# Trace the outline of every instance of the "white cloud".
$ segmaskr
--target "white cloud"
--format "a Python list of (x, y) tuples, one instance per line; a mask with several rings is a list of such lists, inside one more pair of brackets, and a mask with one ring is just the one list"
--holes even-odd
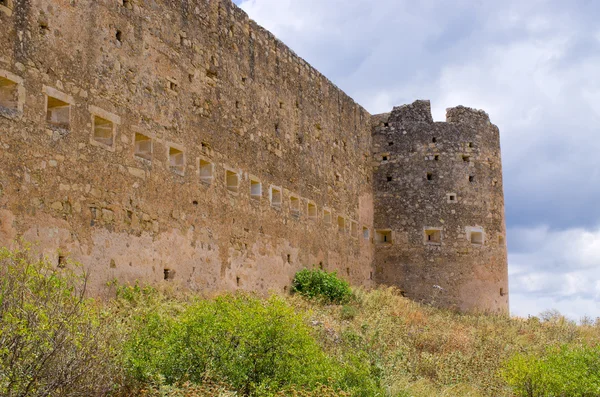
[(584, 315), (600, 318), (600, 281), (600, 228), (589, 230), (578, 228), (559, 231), (552, 230), (546, 226), (530, 228), (519, 228), (509, 229), (507, 234), (515, 249), (509, 255), (509, 265), (511, 300), (511, 309), (513, 314), (522, 316), (535, 315), (546, 309), (557, 309), (575, 319)]

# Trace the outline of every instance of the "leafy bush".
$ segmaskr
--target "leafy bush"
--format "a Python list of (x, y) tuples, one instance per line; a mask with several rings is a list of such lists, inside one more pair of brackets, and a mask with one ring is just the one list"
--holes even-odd
[(134, 377), (143, 382), (162, 382), (172, 384), (189, 381), (197, 385), (209, 380), (223, 382), (244, 395), (271, 395), (292, 385), (310, 390), (321, 384), (328, 384), (328, 378), (335, 377), (335, 365), (323, 352), (312, 337), (302, 318), (281, 298), (273, 297), (266, 301), (244, 295), (228, 295), (209, 301), (196, 301), (179, 314), (171, 316), (155, 311), (139, 317), (137, 328), (125, 346), (128, 367)]
[(13, 252), (0, 248), (0, 395), (5, 396), (89, 396), (104, 395), (113, 389), (117, 375), (115, 361), (115, 328), (92, 301), (84, 298), (86, 282), (85, 277), (67, 269), (56, 269), (45, 261), (32, 261), (26, 251)]
[(583, 397), (600, 395), (600, 348), (596, 347), (563, 345), (559, 348), (552, 348), (542, 356), (518, 353), (513, 356), (507, 363), (503, 373), (506, 380), (514, 389), (518, 396), (528, 397), (561, 396)]
[(297, 273), (294, 278), (292, 286), (292, 291), (306, 297), (320, 299), (326, 302), (339, 304), (348, 302), (351, 298), (352, 294), (349, 284), (345, 281), (339, 278), (335, 272), (331, 273), (321, 270), (314, 270), (304, 269)]

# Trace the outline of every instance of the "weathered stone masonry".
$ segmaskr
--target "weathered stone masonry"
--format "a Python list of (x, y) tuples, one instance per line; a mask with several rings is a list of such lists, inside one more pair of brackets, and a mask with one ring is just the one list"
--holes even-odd
[(497, 127), (491, 124), (486, 113), (462, 107), (447, 109), (447, 122), (433, 122), (428, 101), (418, 101), (412, 104), (396, 108), (390, 113), (373, 117), (373, 141), (376, 163), (374, 180), (375, 204), (375, 227), (388, 232), (388, 242), (380, 237), (375, 256), (376, 280), (381, 283), (399, 285), (411, 299), (438, 303), (463, 310), (508, 310), (507, 264), (499, 135)]
[[(207, 292), (236, 289), (285, 291), (297, 269), (314, 265), (333, 270), (357, 285), (373, 285), (374, 279), (399, 285), (418, 300), (426, 297), (420, 280), (412, 278), (410, 268), (430, 259), (426, 249), (403, 244), (398, 236), (423, 227), (416, 218), (408, 227), (397, 218), (384, 216), (381, 205), (402, 209), (422, 186), (414, 184), (397, 185), (407, 193), (402, 199), (389, 201), (380, 181), (383, 164), (379, 164), (382, 128), (366, 111), (273, 36), (251, 20), (229, 0), (190, 1), (96, 0), (0, 0), (0, 244), (12, 246), (25, 241), (62, 267), (70, 259), (81, 261), (90, 270), (92, 287), (98, 294), (110, 280), (178, 283), (190, 289)], [(468, 288), (469, 273), (499, 276), (506, 270), (505, 248), (488, 246), (490, 232), (503, 235), (503, 209), (499, 202), (496, 215), (501, 220), (488, 226), (484, 213), (464, 204), (457, 186), (460, 213), (455, 218), (485, 231), (486, 240), (479, 249), (497, 256), (496, 271), (467, 251), (450, 266), (465, 266), (459, 278), (441, 270), (440, 276), (448, 277), (448, 294), (438, 303), (470, 309), (478, 305), (462, 305), (459, 289)], [(497, 299), (496, 284), (475, 285), (490, 300), (480, 308), (506, 310), (507, 299)], [(499, 149), (494, 155), (497, 194), (502, 198)], [(387, 254), (406, 250), (415, 254), (406, 258)], [(415, 162), (409, 172), (416, 172), (423, 164)], [(445, 268), (441, 262), (431, 272)]]

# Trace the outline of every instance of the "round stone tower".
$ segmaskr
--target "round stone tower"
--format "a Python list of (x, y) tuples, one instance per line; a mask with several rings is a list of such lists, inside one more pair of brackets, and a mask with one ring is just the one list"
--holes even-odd
[(396, 285), (409, 297), (415, 300), (464, 311), (508, 312), (508, 281), (501, 160), (498, 128), (492, 124), (485, 112), (460, 106), (447, 109), (446, 122), (433, 122), (429, 101), (417, 101), (412, 104), (394, 108), (393, 112), (373, 117), (373, 140), (376, 165), (374, 175), (375, 211), (375, 276), (378, 283)]

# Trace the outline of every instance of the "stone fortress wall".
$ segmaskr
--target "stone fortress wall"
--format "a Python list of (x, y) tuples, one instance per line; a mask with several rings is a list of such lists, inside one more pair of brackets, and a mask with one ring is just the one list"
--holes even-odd
[[(390, 263), (404, 248), (399, 245), (412, 226), (386, 219), (380, 205), (401, 209), (414, 194), (390, 203), (380, 183), (383, 127), (371, 128), (375, 118), (272, 35), (252, 21), (229, 0), (0, 0), (0, 129), (0, 245), (32, 244), (34, 249), (64, 267), (71, 260), (81, 261), (90, 271), (91, 288), (99, 294), (107, 282), (117, 279), (123, 282), (170, 282), (201, 292), (243, 289), (258, 291), (285, 291), (297, 270), (315, 265), (338, 273), (356, 285), (374, 286), (374, 279), (412, 289), (404, 281), (415, 261), (428, 260), (429, 247), (410, 246), (411, 258), (400, 265)], [(457, 217), (468, 216), (469, 224), (486, 229), (485, 234), (504, 232), (500, 227), (488, 230), (479, 207), (466, 207)], [(452, 266), (467, 263), (462, 278), (446, 287), (469, 287), (464, 281), (480, 257), (465, 253)], [(460, 297), (452, 292), (443, 304), (453, 305)], [(404, 184), (407, 193), (421, 188), (417, 185)], [(488, 247), (496, 254), (505, 256), (505, 249)], [(380, 240), (390, 229), (392, 242)], [(420, 287), (409, 295), (422, 299)], [(494, 308), (507, 309), (503, 299)], [(424, 269), (417, 274), (424, 276), (433, 271)], [(499, 166), (499, 149), (493, 160)], [(451, 241), (444, 236), (441, 247)], [(414, 172), (424, 164), (414, 163)]]

